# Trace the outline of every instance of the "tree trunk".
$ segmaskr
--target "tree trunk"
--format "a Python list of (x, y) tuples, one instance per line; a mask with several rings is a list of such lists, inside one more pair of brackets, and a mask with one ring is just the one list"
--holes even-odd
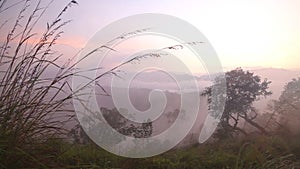
[(250, 124), (258, 129), (264, 134), (269, 135), (267, 131), (261, 126), (252, 120), (249, 119), (241, 116), (244, 120)]

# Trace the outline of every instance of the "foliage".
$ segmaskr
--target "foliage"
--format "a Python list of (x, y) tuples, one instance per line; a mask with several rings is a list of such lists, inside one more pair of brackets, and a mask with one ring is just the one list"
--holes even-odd
[[(120, 114), (116, 108), (111, 109), (105, 108), (101, 108), (101, 110), (102, 114), (109, 125), (123, 135), (127, 136), (131, 136), (135, 138), (146, 138), (151, 136), (153, 131), (152, 122), (139, 123), (133, 122), (125, 118)], [(73, 139), (74, 142), (77, 143), (86, 144), (91, 143), (91, 141), (87, 134), (84, 131), (81, 125), (77, 124), (69, 133), (68, 136)], [(107, 134), (113, 134), (111, 133), (107, 133), (107, 131), (103, 131), (107, 138)], [(101, 131), (101, 127), (95, 127), (100, 131)], [(123, 140), (119, 140), (118, 142), (122, 141)]]
[(114, 109), (116, 108), (110, 110), (106, 108), (102, 108), (102, 112), (104, 117), (106, 120), (110, 125), (112, 127), (122, 134), (127, 136), (131, 136), (137, 138), (146, 138), (151, 136), (152, 134), (153, 127), (152, 126), (152, 122), (139, 123), (133, 122), (125, 118), (119, 113), (117, 109)]
[(299, 132), (300, 112), (300, 78), (296, 79), (294, 79), (286, 84), (282, 93), (278, 101), (277, 100), (274, 107), (274, 111), (278, 113), (280, 117), (279, 124), (280, 122), (281, 126), (286, 127), (286, 129), (294, 134), (300, 134)]
[[(292, 168), (298, 169), (300, 166), (299, 156), (295, 156), (291, 151), (295, 147), (288, 144), (288, 140), (281, 136), (266, 136), (256, 135), (241, 139), (226, 139), (215, 142), (179, 149), (175, 149), (160, 155), (148, 158), (138, 159), (133, 159), (116, 156), (105, 151), (93, 144), (84, 145), (72, 144), (64, 142), (57, 142), (49, 143), (49, 147), (53, 148), (50, 152), (57, 152), (56, 160), (52, 159), (54, 163), (52, 167), (56, 165), (66, 168), (105, 168), (110, 169), (114, 168), (131, 169), (199, 169), (217, 169), (221, 168), (228, 169), (234, 168), (239, 169), (245, 168), (258, 169), (281, 168), (279, 169)], [(299, 147), (299, 137), (297, 143)]]
[[(271, 82), (266, 79), (262, 81), (260, 77), (248, 71), (245, 71), (240, 68), (225, 73), (226, 85), (226, 98), (224, 111), (222, 115), (220, 123), (220, 127), (218, 130), (217, 136), (221, 137), (225, 137), (232, 136), (233, 133), (238, 132), (247, 133), (239, 127), (239, 123), (243, 120), (260, 130), (261, 132), (266, 133), (263, 127), (262, 127), (257, 123), (253, 120), (257, 117), (257, 111), (253, 106), (253, 102), (260, 99), (261, 97), (265, 97), (271, 94), (271, 92), (267, 90), (268, 86)], [(210, 109), (213, 109), (212, 100), (211, 102), (212, 92), (212, 87), (218, 87), (218, 85), (223, 83), (219, 82), (220, 78), (216, 78), (214, 86), (208, 88), (201, 94), (208, 96), (208, 101), (210, 104)]]

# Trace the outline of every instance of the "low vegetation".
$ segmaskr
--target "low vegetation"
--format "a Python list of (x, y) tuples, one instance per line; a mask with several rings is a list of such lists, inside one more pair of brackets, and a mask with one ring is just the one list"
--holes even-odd
[(190, 146), (185, 148), (175, 149), (160, 155), (148, 158), (140, 159), (134, 159), (119, 157), (103, 150), (93, 143), (85, 144), (72, 143), (64, 141), (60, 139), (50, 139), (42, 144), (36, 145), (27, 150), (9, 152), (14, 158), (14, 162), (9, 164), (1, 159), (1, 168), (76, 168), (123, 169), (203, 169), (218, 169), (222, 168), (237, 169), (249, 168), (256, 169), (268, 169), (272, 168), (285, 169), (295, 169), (300, 167), (299, 155), (300, 145), (300, 136), (287, 138), (279, 135), (267, 136), (256, 135), (240, 139), (227, 139), (198, 145)]

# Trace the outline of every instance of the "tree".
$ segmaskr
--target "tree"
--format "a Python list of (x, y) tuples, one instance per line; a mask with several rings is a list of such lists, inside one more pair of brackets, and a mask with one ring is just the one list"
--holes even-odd
[[(124, 136), (131, 136), (129, 137), (140, 138), (146, 138), (151, 137), (153, 130), (152, 122), (148, 121), (143, 123), (139, 123), (133, 122), (129, 120), (122, 116), (118, 110), (116, 108), (110, 109), (102, 107), (101, 110), (102, 113), (109, 126), (113, 128), (117, 131)], [(77, 124), (68, 134), (69, 137), (72, 138), (75, 143), (86, 144), (91, 143), (91, 141), (89, 137), (84, 131), (81, 125)], [(115, 133), (108, 133), (105, 127), (107, 125), (103, 126), (102, 127), (103, 123), (98, 123), (94, 124), (90, 123), (92, 129), (96, 130), (98, 135), (103, 136), (103, 138), (101, 139), (112, 138), (107, 136), (111, 136)], [(125, 138), (126, 137), (121, 137), (121, 138), (114, 140), (107, 140), (107, 142), (111, 143), (116, 144), (124, 140)], [(98, 116), (94, 116), (93, 119), (99, 118)], [(87, 123), (91, 121), (93, 121), (88, 119), (86, 121)]]
[(300, 120), (300, 78), (296, 79), (293, 79), (285, 85), (284, 90), (280, 96), (278, 101), (275, 101), (273, 111), (279, 114), (279, 123), (281, 126), (288, 127), (285, 129), (287, 129), (293, 133), (297, 132), (300, 126), (299, 124)]
[(300, 78), (296, 79), (294, 79), (285, 85), (284, 90), (279, 98), (279, 102), (282, 110), (284, 107), (285, 111), (287, 109), (294, 112), (299, 112), (300, 108)]
[(143, 123), (139, 123), (133, 122), (129, 120), (122, 116), (116, 108), (110, 109), (105, 108), (101, 108), (101, 110), (105, 119), (109, 124), (111, 127), (115, 129), (120, 133), (127, 136), (131, 136), (135, 138), (147, 138), (151, 136), (152, 134), (153, 126), (152, 128), (152, 123), (153, 122), (149, 121)]
[[(257, 117), (257, 110), (253, 106), (253, 102), (260, 99), (261, 97), (265, 97), (272, 94), (268, 89), (271, 82), (266, 79), (262, 81), (260, 77), (248, 71), (245, 71), (240, 68), (236, 69), (225, 73), (226, 85), (227, 89), (226, 94), (226, 98), (224, 111), (220, 120), (219, 127), (217, 131), (217, 135), (224, 137), (225, 136), (233, 136), (233, 133), (240, 132), (244, 134), (247, 134), (239, 125), (242, 120), (246, 122), (255, 127), (263, 133), (267, 133), (265, 129), (253, 120)], [(218, 87), (220, 78), (216, 78), (213, 86), (207, 88), (202, 94), (208, 97), (209, 108), (213, 110), (212, 100), (212, 87)]]

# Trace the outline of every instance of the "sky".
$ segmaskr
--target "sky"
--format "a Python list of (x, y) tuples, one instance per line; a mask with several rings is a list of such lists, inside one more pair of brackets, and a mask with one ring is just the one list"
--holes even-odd
[[(172, 15), (188, 22), (200, 30), (213, 46), (218, 55), (222, 64), (225, 69), (231, 69), (237, 67), (266, 67), (292, 69), (300, 69), (300, 1), (298, 0), (192, 0), (188, 1), (176, 0), (154, 0), (150, 1), (142, 0), (121, 1), (115, 0), (106, 1), (100, 0), (78, 0), (79, 5), (75, 6), (66, 13), (65, 17), (74, 20), (64, 28), (64, 35), (60, 42), (62, 44), (73, 50), (83, 48), (89, 40), (102, 28), (111, 23), (122, 18), (136, 14), (147, 13), (158, 13)], [(43, 20), (52, 19), (63, 7), (68, 1), (62, 0), (60, 1), (55, 1)], [(13, 15), (13, 13), (8, 13), (7, 16)]]

